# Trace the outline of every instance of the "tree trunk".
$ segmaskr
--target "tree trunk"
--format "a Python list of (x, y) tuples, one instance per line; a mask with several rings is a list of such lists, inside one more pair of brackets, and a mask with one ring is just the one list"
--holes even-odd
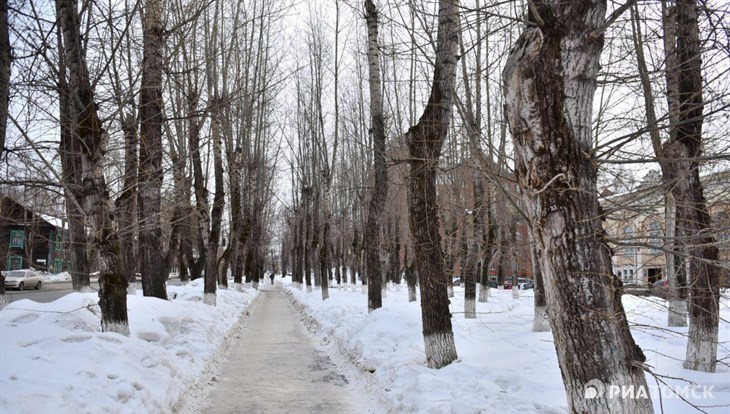
[(676, 203), (678, 237), (683, 240), (689, 262), (689, 336), (684, 368), (706, 372), (715, 372), (717, 361), (717, 351), (719, 336), (719, 269), (715, 264), (718, 260), (718, 250), (715, 239), (708, 230), (712, 225), (699, 175), (699, 163), (696, 159), (702, 155), (702, 139), (703, 109), (701, 59), (697, 2), (692, 0), (680, 0), (676, 6), (676, 69), (677, 80), (676, 90), (672, 90), (673, 85), (668, 85), (669, 95), (678, 97), (678, 121), (671, 126), (670, 140), (664, 145), (665, 156), (674, 168), (676, 176), (671, 189)]
[(447, 134), (451, 116), (455, 83), (459, 32), (458, 19), (458, 0), (439, 0), (437, 46), (433, 81), (429, 99), (419, 122), (408, 131), (407, 138), (411, 158), (408, 191), (410, 226), (414, 241), (415, 258), (421, 285), (421, 299), (423, 331), (427, 364), (430, 368), (440, 368), (453, 362), (457, 357), (452, 328), (443, 253), (441, 249), (437, 198), (435, 189), (436, 169), (442, 146)]
[[(71, 265), (69, 269), (72, 279), (73, 290), (79, 292), (91, 292), (85, 225), (85, 214), (79, 202), (83, 197), (81, 187), (81, 142), (74, 137), (71, 91), (68, 85), (66, 78), (62, 76), (58, 80), (60, 132), (59, 152), (62, 169), (62, 179), (64, 187), (64, 198), (69, 226), (69, 238), (68, 243), (71, 260)], [(67, 68), (65, 54), (59, 53), (59, 73), (67, 73)], [(64, 51), (62, 29), (59, 23), (57, 38), (59, 52)], [(58, 20), (62, 19), (59, 13)]]
[[(554, 0), (539, 3), (531, 10), (530, 19), (540, 27), (526, 28), (511, 50), (503, 72), (506, 115), (515, 144), (515, 168), (540, 261), (552, 330), (570, 410), (574, 412), (651, 413), (653, 409), (643, 371), (644, 355), (632, 338), (621, 301), (620, 280), (612, 273), (611, 254), (602, 225), (597, 189), (597, 169), (592, 159), (591, 119), (593, 98), (604, 35), (597, 29), (604, 24), (606, 1), (585, 1), (566, 2)], [(610, 384), (646, 391), (647, 398), (610, 398), (601, 388)]]
[(382, 271), (380, 259), (380, 236), (382, 225), (382, 215), (388, 191), (387, 172), (387, 167), (385, 163), (385, 121), (383, 111), (382, 87), (380, 61), (380, 53), (378, 39), (378, 11), (374, 3), (370, 0), (364, 0), (365, 14), (368, 30), (368, 57), (371, 129), (373, 145), (373, 158), (374, 184), (369, 207), (367, 221), (365, 228), (364, 241), (367, 264), (368, 304), (368, 313), (382, 306)]
[(351, 247), (352, 248), (351, 261), (351, 266), (350, 281), (352, 288), (353, 293), (356, 289), (357, 282), (357, 278), (361, 273), (361, 265), (360, 267), (361, 258), (360, 251), (361, 253), (360, 244), (360, 233), (358, 230), (357, 226), (354, 226), (353, 233), (353, 239)]
[(148, 0), (145, 5), (143, 24), (143, 51), (139, 117), (140, 121), (139, 191), (140, 258), (143, 294), (166, 300), (167, 294), (165, 285), (167, 264), (159, 258), (162, 251), (161, 232), (161, 188), (163, 179), (162, 160), (162, 132), (163, 112), (162, 92), (164, 33), (164, 0)]
[(680, 255), (674, 253), (682, 245), (679, 243), (675, 243), (677, 226), (676, 225), (676, 214), (677, 210), (676, 203), (674, 196), (671, 191), (665, 195), (665, 215), (666, 219), (665, 224), (666, 231), (665, 238), (666, 239), (665, 246), (666, 251), (665, 258), (667, 270), (668, 290), (668, 326), (673, 327), (687, 327), (687, 297), (688, 289), (686, 281), (686, 275), (684, 263)]
[(408, 266), (407, 265), (405, 275), (408, 288), (408, 294), (409, 302), (413, 302), (417, 300), (417, 293), (416, 289), (417, 281), (417, 272), (414, 264), (412, 264)]
[(68, 82), (61, 82), (67, 87), (60, 99), (68, 103), (67, 113), (71, 117), (65, 118), (61, 128), (70, 134), (66, 137), (80, 142), (81, 152), (71, 154), (77, 161), (80, 157), (82, 191), (80, 200), (75, 200), (84, 210), (91, 232), (90, 239), (99, 252), (99, 291), (102, 331), (129, 335), (129, 327), (126, 302), (127, 280), (121, 272), (125, 258), (121, 257), (120, 245), (114, 222), (115, 216), (110, 199), (103, 172), (103, 156), (105, 149), (105, 134), (99, 118), (86, 63), (82, 53), (80, 27), (77, 11), (77, 6), (74, 0), (57, 0), (56, 5), (64, 46), (63, 53), (68, 72)]
[(223, 171), (221, 125), (221, 114), (223, 102), (219, 98), (213, 97), (211, 104), (211, 132), (213, 143), (214, 173), (215, 189), (212, 209), (211, 214), (211, 226), (207, 249), (208, 255), (206, 265), (206, 271), (204, 281), (204, 303), (215, 306), (216, 302), (217, 279), (219, 271), (218, 266), (219, 259), (218, 250), (220, 243), (222, 218), (225, 202), (225, 198), (223, 178)]
[[(323, 205), (322, 208), (324, 217), (322, 225), (319, 263), (320, 261), (320, 279), (322, 300), (325, 300), (329, 298), (329, 275), (330, 271), (329, 254), (329, 237), (330, 217), (328, 217), (329, 208), (328, 207), (328, 190), (325, 189), (322, 201)], [(324, 187), (328, 187), (326, 183)]]
[[(683, 277), (683, 273), (677, 273), (675, 267), (680, 257), (674, 251), (682, 248), (682, 242), (676, 239), (676, 202), (671, 190), (677, 175), (677, 168), (667, 160), (661, 142), (660, 129), (655, 110), (651, 81), (644, 54), (644, 43), (641, 31), (641, 20), (637, 4), (632, 7), (632, 21), (634, 44), (636, 50), (637, 64), (645, 103), (647, 123), (654, 152), (661, 168), (665, 211), (665, 246), (666, 276), (668, 283), (668, 292), (669, 310), (668, 314), (669, 326), (687, 326), (687, 293), (686, 282)], [(678, 90), (676, 43), (676, 23), (674, 17), (673, 8), (663, 9), (663, 20), (666, 67), (667, 96), (668, 100), (670, 125), (675, 125), (678, 121), (678, 103), (676, 94)], [(670, 135), (677, 134), (670, 130)]]
[[(5, 151), (5, 146), (7, 130), (7, 126), (9, 99), (9, 88), (11, 59), (11, 49), (9, 37), (8, 14), (8, 0), (0, 0), (0, 161)], [(0, 310), (7, 304), (4, 283), (5, 280), (4, 275), (0, 275)]]
[[(480, 302), (487, 302), (490, 295), (489, 273), (495, 249), (496, 231), (494, 216), (492, 213), (493, 209), (493, 204), (491, 201), (491, 191), (486, 191), (484, 195), (478, 198), (487, 202), (487, 205), (482, 207), (480, 228), (482, 226), (482, 244), (484, 247), (482, 255), (481, 272), (479, 299)], [(484, 189), (483, 184), (480, 188)]]
[[(677, 50), (677, 18), (676, 7), (667, 7), (666, 2), (662, 2), (662, 13), (664, 54), (666, 63), (665, 76), (667, 87), (667, 99), (670, 128), (670, 142), (676, 135), (680, 116), (679, 79), (678, 71), (679, 65)], [(670, 326), (682, 327), (687, 326), (687, 314), (689, 289), (687, 285), (685, 262), (680, 254), (668, 253), (666, 255), (669, 297), (668, 322)], [(678, 227), (677, 215), (679, 211), (677, 202), (671, 189), (678, 177), (679, 172), (676, 166), (668, 160), (661, 165), (667, 165), (663, 170), (663, 182), (666, 187), (665, 192), (665, 206), (667, 250), (671, 252), (681, 252), (686, 256), (685, 241), (678, 238), (682, 232)], [(660, 147), (662, 158), (666, 157), (664, 148)]]
[[(5, 151), (5, 144), (6, 140), (9, 100), (10, 73), (12, 56), (9, 35), (8, 6), (8, 0), (0, 0), (0, 161)], [(0, 279), (3, 283), (1, 288), (4, 296), (4, 277)]]
[(129, 284), (128, 289), (130, 294), (135, 294), (136, 286), (136, 268), (137, 260), (135, 252), (135, 245), (137, 218), (137, 179), (138, 157), (137, 123), (136, 118), (130, 114), (122, 116), (121, 125), (125, 141), (125, 156), (124, 179), (122, 193), (115, 202), (118, 213), (119, 228), (122, 229), (119, 236), (122, 255), (127, 259), (123, 261), (121, 270)]
[[(477, 267), (478, 245), (475, 234), (475, 228), (474, 217), (477, 211), (467, 211), (465, 221), (467, 245), (467, 252), (466, 265), (462, 269), (462, 276), (465, 292), (465, 304), (464, 306), (465, 318), (470, 319), (476, 318), (476, 293)], [(473, 171), (473, 175), (478, 177), (478, 171)]]
[(533, 272), (534, 286), (534, 318), (532, 332), (546, 332), (550, 331), (550, 326), (549, 317), (547, 311), (547, 303), (545, 293), (543, 277), (539, 263), (539, 256), (534, 241), (531, 244), (531, 259)]

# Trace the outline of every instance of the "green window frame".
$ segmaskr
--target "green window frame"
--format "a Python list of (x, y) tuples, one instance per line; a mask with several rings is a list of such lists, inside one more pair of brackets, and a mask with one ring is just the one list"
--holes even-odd
[(14, 230), (10, 229), (10, 242), (9, 246), (12, 248), (23, 248), (25, 240), (25, 230)]
[(63, 238), (61, 233), (56, 233), (55, 240), (55, 251), (61, 251)]
[(59, 273), (62, 271), (63, 265), (63, 260), (58, 258), (57, 257), (54, 261), (54, 273)]
[(18, 270), (23, 268), (23, 257), (21, 256), (9, 256), (8, 258), (7, 265), (7, 269), (10, 270)]

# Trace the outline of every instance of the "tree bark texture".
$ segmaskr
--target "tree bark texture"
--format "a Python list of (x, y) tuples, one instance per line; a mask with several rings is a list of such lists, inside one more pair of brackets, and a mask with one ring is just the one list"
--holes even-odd
[(677, 77), (675, 85), (668, 85), (668, 94), (676, 99), (677, 108), (670, 107), (670, 117), (672, 109), (676, 110), (677, 122), (671, 125), (670, 140), (664, 144), (664, 153), (676, 175), (671, 187), (676, 204), (677, 236), (683, 241), (689, 262), (689, 336), (684, 368), (707, 372), (716, 372), (719, 320), (719, 269), (715, 264), (718, 260), (718, 250), (715, 239), (708, 230), (712, 225), (699, 175), (699, 163), (696, 159), (702, 155), (702, 139), (703, 109), (701, 59), (697, 0), (679, 0), (676, 5), (676, 68), (671, 68)]
[(162, 238), (160, 209), (161, 203), (161, 189), (163, 177), (162, 164), (162, 132), (163, 112), (162, 91), (164, 32), (164, 0), (148, 0), (145, 5), (143, 23), (143, 53), (139, 116), (140, 120), (139, 192), (140, 258), (143, 294), (167, 300), (166, 284), (166, 263), (159, 258), (162, 251)]
[[(9, 97), (10, 75), (12, 56), (9, 35), (8, 8), (8, 0), (0, 0), (0, 160), (5, 151), (7, 128)], [(2, 288), (4, 291), (4, 284)]]
[(533, 332), (545, 332), (550, 331), (549, 317), (547, 311), (547, 301), (545, 295), (544, 282), (539, 263), (539, 255), (536, 249), (534, 242), (531, 242), (531, 256), (534, 284), (534, 309)]
[(208, 255), (206, 263), (206, 269), (204, 281), (204, 298), (206, 303), (214, 306), (216, 301), (215, 297), (217, 288), (218, 268), (218, 250), (220, 243), (222, 218), (225, 201), (223, 170), (221, 124), (222, 101), (218, 98), (213, 97), (211, 104), (211, 132), (213, 143), (214, 173), (214, 183), (215, 189), (212, 209), (211, 214), (211, 225), (207, 248)]
[[(632, 338), (621, 301), (620, 280), (612, 273), (611, 254), (601, 223), (597, 189), (597, 168), (592, 159), (591, 119), (593, 98), (603, 41), (602, 35), (593, 35), (604, 22), (606, 3), (600, 0), (562, 1), (537, 2), (530, 15), (531, 21), (539, 21), (540, 26), (525, 29), (511, 50), (502, 75), (507, 119), (515, 144), (515, 165), (519, 184), (522, 190), (526, 213), (532, 224), (532, 233), (540, 259), (551, 326), (570, 409), (574, 413), (592, 412), (639, 413), (653, 412), (643, 368), (645, 357)], [(608, 393), (597, 392), (594, 398), (586, 398), (586, 393), (598, 381), (606, 385), (631, 386), (647, 390), (647, 398), (609, 398)]]
[[(641, 31), (641, 21), (639, 7), (635, 4), (632, 8), (632, 22), (637, 61), (637, 68), (640, 76), (646, 111), (647, 125), (655, 155), (658, 160), (662, 173), (662, 180), (665, 210), (665, 246), (666, 277), (668, 281), (669, 326), (687, 326), (687, 288), (683, 273), (677, 273), (676, 265), (681, 258), (678, 254), (674, 253), (676, 249), (682, 249), (682, 243), (676, 239), (676, 202), (671, 190), (677, 177), (677, 168), (666, 159), (660, 136), (660, 127), (656, 114), (650, 76), (644, 53), (644, 41)], [(663, 39), (665, 48), (665, 56), (667, 91), (670, 125), (676, 125), (678, 118), (678, 104), (676, 95), (678, 88), (676, 70), (677, 66), (676, 45), (676, 27), (674, 7), (668, 8), (663, 6), (663, 14), (662, 18), (664, 33)], [(670, 127), (670, 136), (677, 135)]]
[[(82, 198), (81, 183), (81, 142), (74, 138), (71, 92), (65, 76), (61, 76), (58, 80), (60, 133), (59, 156), (62, 168), (62, 178), (64, 186), (64, 198), (69, 225), (69, 237), (67, 241), (71, 260), (69, 271), (72, 278), (72, 287), (74, 291), (85, 292), (91, 291), (85, 227), (85, 214), (79, 202)], [(65, 53), (59, 53), (59, 72), (63, 74), (67, 72)], [(58, 50), (64, 50), (62, 29), (59, 24), (58, 31)]]
[(137, 124), (136, 117), (130, 114), (122, 116), (121, 126), (124, 136), (125, 163), (123, 187), (122, 192), (115, 202), (118, 214), (118, 219), (120, 231), (119, 237), (122, 255), (127, 259), (123, 261), (122, 271), (131, 287), (136, 281), (136, 268), (137, 260), (135, 248), (135, 236), (137, 221), (137, 187), (138, 153)]
[[(8, 109), (9, 101), (9, 87), (11, 59), (11, 53), (9, 37), (8, 14), (8, 0), (0, 0), (0, 161), (5, 150), (5, 146), (7, 130)], [(5, 280), (4, 275), (0, 275), (0, 309), (4, 308), (6, 302), (4, 282)]]
[(458, 15), (459, 2), (455, 0), (439, 0), (437, 46), (433, 81), (428, 102), (418, 123), (408, 131), (407, 137), (410, 154), (410, 170), (408, 188), (408, 197), (411, 231), (413, 236), (415, 256), (421, 287), (421, 299), (423, 330), (427, 365), (431, 368), (442, 368), (458, 358), (452, 329), (447, 290), (447, 275), (444, 270), (444, 256), (442, 251), (436, 190), (435, 186), (436, 170), (443, 143), (447, 135), (452, 111), (455, 84), (459, 34)]
[[(475, 233), (475, 215), (478, 213), (474, 210), (466, 212), (465, 222), (466, 232), (467, 253), (466, 264), (463, 268), (462, 273), (465, 295), (465, 318), (471, 319), (476, 318), (476, 287), (478, 270), (477, 265), (477, 260), (479, 247)], [(475, 176), (475, 180), (480, 179), (479, 174), (476, 170), (471, 173)]]
[(367, 263), (368, 301), (368, 312), (382, 307), (382, 268), (380, 260), (380, 236), (382, 225), (382, 216), (388, 191), (387, 172), (387, 167), (385, 163), (385, 123), (383, 111), (382, 87), (380, 61), (380, 53), (378, 39), (378, 12), (374, 3), (370, 0), (365, 0), (364, 4), (368, 33), (368, 59), (371, 125), (370, 130), (373, 143), (373, 169), (375, 174), (364, 237), (365, 250)]
[(75, 199), (76, 203), (82, 206), (91, 232), (88, 240), (98, 249), (99, 255), (98, 267), (99, 271), (99, 303), (102, 315), (101, 320), (102, 331), (129, 335), (129, 328), (126, 303), (127, 283), (125, 275), (121, 273), (123, 263), (115, 220), (115, 216), (103, 173), (103, 162), (105, 147), (105, 134), (99, 118), (86, 63), (81, 48), (80, 23), (78, 19), (77, 6), (75, 0), (57, 0), (56, 7), (64, 45), (63, 51), (67, 72), (68, 80), (62, 83), (66, 85), (66, 90), (61, 96), (62, 101), (67, 97), (69, 119), (64, 119), (67, 123), (61, 127), (69, 134), (66, 138), (79, 141), (81, 151), (70, 155), (76, 159), (73, 164), (77, 165), (80, 158), (81, 172), (81, 199)]

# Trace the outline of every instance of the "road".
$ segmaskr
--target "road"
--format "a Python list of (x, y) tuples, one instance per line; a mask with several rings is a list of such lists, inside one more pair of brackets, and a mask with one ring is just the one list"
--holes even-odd
[[(51, 302), (71, 292), (72, 290), (72, 282), (47, 282), (42, 285), (41, 290), (26, 290), (22, 291), (12, 290), (6, 290), (6, 294), (8, 303), (24, 299), (29, 299), (41, 303), (46, 303)], [(181, 285), (181, 282), (177, 279), (172, 279), (167, 282), (167, 284), (176, 286)], [(91, 286), (94, 288), (99, 288), (97, 282), (92, 281)], [(139, 281), (137, 284), (138, 289), (141, 289), (141, 284)]]

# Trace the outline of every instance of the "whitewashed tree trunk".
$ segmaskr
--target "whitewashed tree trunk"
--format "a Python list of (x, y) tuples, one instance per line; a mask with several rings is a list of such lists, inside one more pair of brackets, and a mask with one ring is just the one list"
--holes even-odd
[(678, 245), (673, 242), (676, 236), (676, 206), (673, 194), (670, 191), (665, 198), (665, 240), (666, 238), (665, 247), (667, 251), (665, 254), (669, 295), (668, 296), (668, 326), (673, 327), (687, 327), (687, 289), (685, 285), (685, 272), (681, 269), (677, 268), (678, 257), (674, 252)]
[[(621, 301), (620, 280), (612, 274), (611, 253), (602, 227), (597, 187), (597, 168), (592, 159), (591, 121), (593, 98), (604, 36), (599, 29), (604, 23), (606, 1), (569, 1), (553, 0), (538, 3), (531, 9), (530, 20), (537, 26), (525, 29), (510, 52), (503, 73), (506, 114), (515, 144), (515, 168), (540, 261), (554, 342), (571, 412), (652, 413), (653, 409), (643, 371), (644, 355), (632, 338)], [(647, 390), (647, 398), (610, 398), (605, 392), (586, 399), (586, 390), (597, 381), (609, 385), (630, 386)]]
[(530, 233), (531, 249), (531, 257), (534, 282), (534, 315), (532, 332), (546, 332), (550, 331), (549, 316), (547, 312), (547, 304), (545, 296), (543, 276), (539, 264), (539, 257), (536, 250), (534, 241)]
[(451, 118), (456, 82), (456, 65), (458, 58), (459, 23), (458, 16), (459, 2), (455, 0), (439, 0), (437, 40), (434, 74), (430, 95), (422, 116), (417, 124), (411, 127), (407, 134), (407, 140), (410, 153), (410, 167), (408, 195), (410, 227), (414, 241), (415, 261), (419, 275), (424, 339), (427, 365), (431, 368), (442, 368), (458, 358), (454, 341), (448, 297), (445, 287), (450, 280), (450, 273), (444, 273), (445, 262), (442, 250), (435, 182), (437, 165), (443, 143), (447, 135)]
[[(687, 292), (685, 272), (677, 268), (680, 256), (674, 252), (682, 249), (683, 242), (676, 239), (677, 210), (676, 201), (672, 192), (678, 172), (676, 165), (667, 159), (661, 143), (660, 128), (656, 114), (650, 76), (644, 53), (644, 40), (642, 36), (640, 13), (637, 5), (633, 5), (632, 10), (633, 35), (638, 67), (645, 103), (647, 123), (653, 149), (662, 171), (665, 212), (665, 235), (664, 240), (666, 271), (666, 276), (668, 283), (668, 326), (687, 327)], [(666, 71), (667, 95), (670, 125), (677, 125), (679, 117), (678, 83), (676, 45), (676, 25), (674, 7), (667, 7), (663, 1), (663, 35)], [(676, 135), (676, 131), (670, 129), (670, 136)]]
[(491, 286), (487, 285), (480, 284), (479, 297), (479, 302), (487, 302), (489, 297), (491, 296), (490, 287)]
[[(676, 60), (675, 67), (668, 68), (676, 77), (676, 82), (668, 78), (668, 92), (670, 108), (670, 138), (663, 147), (666, 158), (672, 167), (674, 180), (671, 189), (676, 209), (677, 236), (683, 245), (682, 251), (688, 255), (689, 301), (689, 333), (684, 368), (706, 372), (716, 372), (719, 325), (719, 269), (715, 264), (719, 255), (716, 241), (709, 230), (712, 225), (699, 175), (700, 165), (698, 158), (702, 156), (703, 94), (702, 62), (700, 48), (700, 34), (698, 18), (698, 5), (696, 0), (679, 0), (674, 7), (676, 20), (668, 22), (671, 26), (670, 32), (676, 29), (676, 43), (664, 46), (671, 48), (667, 52), (668, 60)], [(674, 274), (681, 274), (680, 268)]]

